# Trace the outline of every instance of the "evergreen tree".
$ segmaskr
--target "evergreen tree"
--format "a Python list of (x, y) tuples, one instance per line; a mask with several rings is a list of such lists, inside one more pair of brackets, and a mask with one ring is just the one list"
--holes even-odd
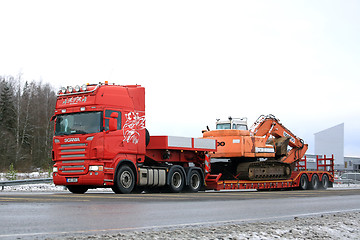
[(4, 130), (6, 130), (10, 132), (14, 132), (16, 123), (15, 108), (13, 101), (13, 93), (11, 90), (10, 85), (9, 83), (5, 83), (0, 96), (0, 127)]
[(0, 139), (3, 141), (0, 141), (0, 160), (1, 168), (8, 169), (11, 163), (15, 163), (15, 155), (14, 153), (16, 149), (15, 135), (16, 129), (16, 113), (14, 104), (13, 99), (13, 92), (10, 83), (2, 79), (2, 88), (0, 96)]

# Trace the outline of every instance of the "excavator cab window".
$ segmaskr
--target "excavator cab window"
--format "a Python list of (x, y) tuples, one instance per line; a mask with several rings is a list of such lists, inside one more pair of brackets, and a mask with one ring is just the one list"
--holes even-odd
[(233, 128), (231, 129), (244, 130), (248, 130), (247, 125), (237, 124), (233, 124)]
[(229, 123), (219, 123), (217, 124), (216, 125), (216, 129), (221, 129), (219, 130), (226, 129), (231, 129), (231, 124)]
[(233, 123), (232, 125), (229, 123), (219, 123), (217, 124), (216, 125), (216, 129), (220, 130), (229, 129), (244, 130), (248, 130), (247, 125), (239, 124), (237, 124)]

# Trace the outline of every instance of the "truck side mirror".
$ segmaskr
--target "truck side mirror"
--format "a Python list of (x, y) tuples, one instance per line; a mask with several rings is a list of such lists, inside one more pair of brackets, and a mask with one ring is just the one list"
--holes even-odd
[(109, 120), (109, 131), (116, 131), (117, 129), (117, 123), (118, 113), (116, 112), (112, 112), (110, 116), (111, 118)]

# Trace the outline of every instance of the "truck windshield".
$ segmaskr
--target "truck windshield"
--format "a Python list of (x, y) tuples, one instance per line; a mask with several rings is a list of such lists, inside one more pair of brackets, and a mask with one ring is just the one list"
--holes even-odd
[(80, 113), (75, 113), (59, 115), (56, 117), (55, 134), (56, 136), (65, 135), (80, 134), (84, 134), (100, 132), (101, 126), (101, 120), (102, 112), (84, 112)]
[(216, 125), (216, 129), (230, 129), (231, 127), (230, 123), (221, 123), (223, 124), (218, 124)]

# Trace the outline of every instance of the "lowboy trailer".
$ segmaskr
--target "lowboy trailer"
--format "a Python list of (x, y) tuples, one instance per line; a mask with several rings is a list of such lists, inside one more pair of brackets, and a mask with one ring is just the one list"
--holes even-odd
[(218, 191), (223, 190), (246, 189), (266, 190), (277, 189), (294, 189), (307, 190), (326, 189), (329, 187), (333, 187), (334, 177), (334, 159), (333, 155), (330, 157), (326, 157), (326, 154), (324, 157), (316, 156), (316, 169), (311, 170), (307, 170), (306, 163), (307, 161), (306, 156), (297, 163), (295, 169), (292, 173), (290, 178), (285, 180), (267, 180), (263, 181), (259, 180), (255, 181), (245, 180), (220, 180), (223, 174), (219, 174), (213, 175), (209, 174), (205, 177), (207, 189), (217, 190)]

